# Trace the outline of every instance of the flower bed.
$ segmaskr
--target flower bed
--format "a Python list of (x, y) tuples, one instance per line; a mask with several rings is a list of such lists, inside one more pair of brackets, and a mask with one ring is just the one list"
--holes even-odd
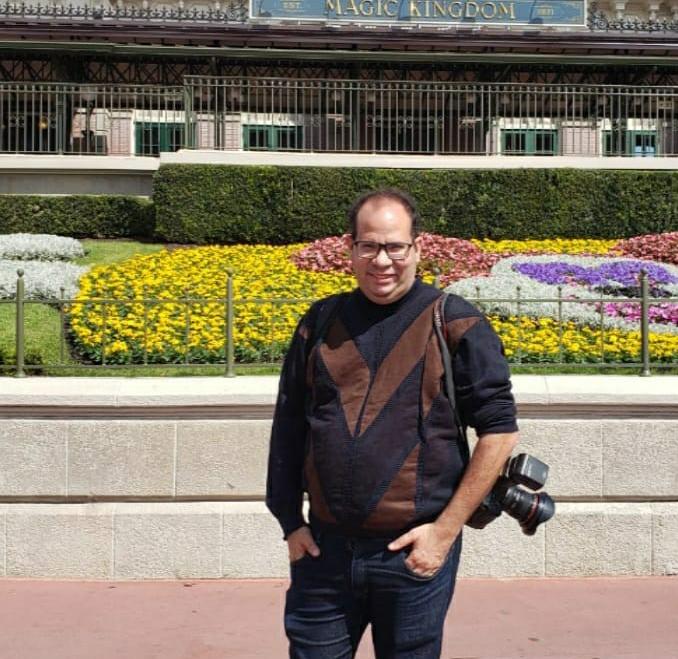
[(71, 298), (76, 293), (78, 280), (83, 273), (87, 271), (87, 267), (59, 262), (0, 260), (0, 299), (14, 299), (16, 294), (17, 276), (17, 270), (23, 270), (25, 298), (38, 300), (59, 298), (63, 287), (65, 299)]
[[(525, 363), (550, 363), (555, 362), (576, 363), (617, 362), (626, 363), (641, 361), (641, 336), (639, 331), (626, 331), (607, 327), (603, 330), (573, 321), (559, 322), (551, 318), (537, 318), (526, 316), (502, 316), (490, 315), (489, 320), (502, 339), (506, 355), (510, 360)], [(678, 335), (651, 333), (649, 337), (649, 348), (652, 361), (673, 362), (678, 358)]]
[[(639, 301), (629, 302), (630, 295), (637, 294), (637, 275), (641, 269), (646, 269), (649, 275), (651, 287), (655, 293), (678, 298), (678, 267), (671, 265), (633, 259), (594, 257), (541, 255), (537, 256), (514, 256), (498, 261), (488, 277), (475, 277), (459, 281), (448, 287), (449, 291), (471, 299), (482, 299), (486, 311), (504, 316), (520, 313), (529, 317), (559, 319), (590, 325), (599, 325), (601, 320), (601, 304), (606, 300), (620, 301), (639, 307)], [(628, 315), (611, 312), (605, 318), (605, 326), (631, 332), (638, 329), (638, 322)], [(652, 332), (678, 334), (678, 325), (656, 321), (650, 327)], [(522, 302), (518, 310), (517, 298), (542, 300), (538, 302)], [(603, 305), (603, 313), (609, 308)]]
[[(422, 245), (422, 256), (419, 270), (425, 280), (432, 281), (436, 274), (440, 274), (440, 282), (444, 285), (468, 277), (487, 274), (500, 257), (485, 252), (470, 241), (453, 238), (447, 238), (436, 234), (422, 233), (420, 237)], [(299, 268), (314, 272), (334, 272), (351, 273), (350, 255), (346, 243), (347, 236), (333, 236), (315, 241), (292, 255), (292, 260)]]
[(0, 260), (45, 261), (67, 261), (84, 256), (85, 252), (81, 243), (77, 240), (72, 238), (46, 234), (15, 233), (11, 234), (0, 235)]
[[(77, 302), (70, 310), (71, 333), (75, 346), (85, 359), (97, 362), (102, 360), (102, 340), (105, 335), (105, 358), (108, 363), (127, 363), (147, 360), (152, 363), (175, 363), (185, 359), (195, 362), (211, 362), (224, 360), (227, 269), (233, 269), (235, 308), (234, 340), (236, 356), (240, 361), (262, 361), (279, 358), (287, 346), (294, 327), (309, 303), (281, 304), (257, 302), (253, 300), (317, 299), (338, 291), (353, 289), (353, 278), (344, 274), (319, 275), (299, 269), (288, 259), (300, 246), (273, 247), (258, 246), (208, 247), (176, 250), (136, 257), (114, 265), (94, 268), (82, 278)], [(105, 306), (98, 302), (85, 302), (89, 298), (104, 298), (120, 300), (119, 304)], [(207, 303), (190, 301), (199, 298), (211, 298)]]
[[(233, 269), (236, 304), (234, 338), (236, 358), (241, 361), (275, 360), (284, 353), (295, 325), (308, 303), (256, 303), (253, 299), (315, 299), (355, 287), (342, 237), (331, 237), (308, 245), (211, 247), (182, 249), (137, 257), (115, 265), (95, 268), (81, 279), (80, 301), (71, 308), (71, 336), (78, 351), (87, 361), (117, 363), (143, 362), (170, 363), (182, 361), (211, 362), (224, 360), (225, 330), (225, 285), (227, 268)], [(527, 363), (560, 361), (575, 363), (602, 361), (636, 362), (640, 359), (639, 302), (631, 298), (637, 291), (637, 275), (642, 267), (649, 273), (652, 292), (650, 347), (653, 361), (675, 361), (678, 355), (677, 301), (662, 296), (678, 297), (678, 266), (636, 259), (565, 255), (554, 251), (550, 254), (501, 256), (481, 250), (477, 243), (424, 235), (423, 274), (430, 282), (433, 266), (441, 267), (452, 291), (468, 298), (500, 298), (482, 303), (503, 340), (508, 358)], [(529, 241), (528, 251), (564, 249), (564, 241)], [(84, 302), (89, 297), (117, 299), (121, 303), (104, 307), (100, 302)], [(597, 241), (601, 251), (618, 241)], [(592, 241), (580, 241), (579, 248), (593, 250)], [(543, 298), (543, 302), (525, 303), (524, 298)], [(201, 304), (190, 298), (214, 298)], [(102, 338), (106, 336), (106, 349), (102, 356)], [(523, 303), (514, 302), (518, 290)], [(507, 246), (494, 243), (498, 250)]]
[(625, 240), (620, 241), (614, 246), (613, 251), (616, 254), (654, 260), (678, 265), (678, 232), (669, 232), (671, 233), (653, 234), (640, 236)]
[(556, 239), (534, 240), (502, 240), (496, 241), (488, 239), (480, 240), (473, 239), (473, 244), (483, 251), (503, 256), (508, 256), (520, 254), (555, 254), (604, 256), (609, 254), (619, 241), (613, 240), (585, 239)]

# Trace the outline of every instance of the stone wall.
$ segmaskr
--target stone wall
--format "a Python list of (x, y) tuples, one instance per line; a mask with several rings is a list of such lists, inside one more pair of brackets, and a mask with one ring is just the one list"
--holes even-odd
[[(280, 531), (263, 504), (268, 437), (277, 378), (130, 378), (0, 379), (0, 576), (17, 577), (92, 578), (108, 579), (256, 577), (284, 576), (288, 570)], [(678, 377), (517, 377), (513, 378), (521, 419), (521, 451), (533, 453), (552, 467), (546, 490), (557, 499), (557, 515), (532, 537), (523, 536), (517, 523), (506, 515), (482, 531), (465, 531), (462, 575), (503, 577), (518, 576), (653, 575), (678, 574)]]

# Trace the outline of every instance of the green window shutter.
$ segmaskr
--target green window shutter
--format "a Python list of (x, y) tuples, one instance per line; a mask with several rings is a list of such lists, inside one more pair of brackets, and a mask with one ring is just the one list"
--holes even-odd
[(507, 129), (502, 131), (502, 153), (509, 155), (557, 155), (559, 147), (558, 131), (549, 129)]

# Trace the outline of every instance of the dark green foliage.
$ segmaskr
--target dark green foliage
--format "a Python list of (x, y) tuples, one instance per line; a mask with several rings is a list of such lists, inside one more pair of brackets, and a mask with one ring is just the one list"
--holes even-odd
[(166, 165), (156, 175), (154, 193), (158, 234), (170, 241), (182, 243), (285, 243), (310, 240), (344, 232), (346, 211), (358, 194), (376, 187), (393, 186), (408, 190), (418, 201), (426, 230), (464, 238), (520, 239), (565, 237), (616, 238), (656, 232), (678, 230), (678, 173), (661, 171), (550, 169), (494, 170), (437, 170), (197, 165)]
[(155, 227), (155, 217), (153, 204), (150, 200), (140, 197), (105, 195), (100, 196), (90, 195), (40, 196), (28, 195), (0, 195), (0, 233), (28, 232), (33, 233), (44, 233), (81, 238), (153, 237)]

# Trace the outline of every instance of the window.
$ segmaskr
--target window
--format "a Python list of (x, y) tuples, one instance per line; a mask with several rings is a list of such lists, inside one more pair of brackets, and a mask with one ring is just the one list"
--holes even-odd
[(558, 152), (558, 131), (545, 129), (508, 129), (502, 131), (502, 153), (509, 155), (556, 155)]
[(651, 157), (658, 155), (657, 140), (657, 133), (654, 131), (635, 131), (622, 129), (604, 131), (603, 135), (604, 141), (604, 155), (609, 156)]
[(297, 150), (302, 148), (303, 143), (302, 126), (274, 126), (252, 125), (243, 125), (243, 144), (245, 149), (260, 150)]
[(637, 157), (652, 157), (656, 155), (657, 151), (657, 146), (656, 133), (649, 131), (629, 131), (628, 136), (629, 147), (630, 155)]
[(182, 148), (184, 144), (185, 128), (184, 124), (172, 123), (141, 122), (136, 124), (135, 129), (135, 155), (158, 155), (162, 152), (172, 152)]

